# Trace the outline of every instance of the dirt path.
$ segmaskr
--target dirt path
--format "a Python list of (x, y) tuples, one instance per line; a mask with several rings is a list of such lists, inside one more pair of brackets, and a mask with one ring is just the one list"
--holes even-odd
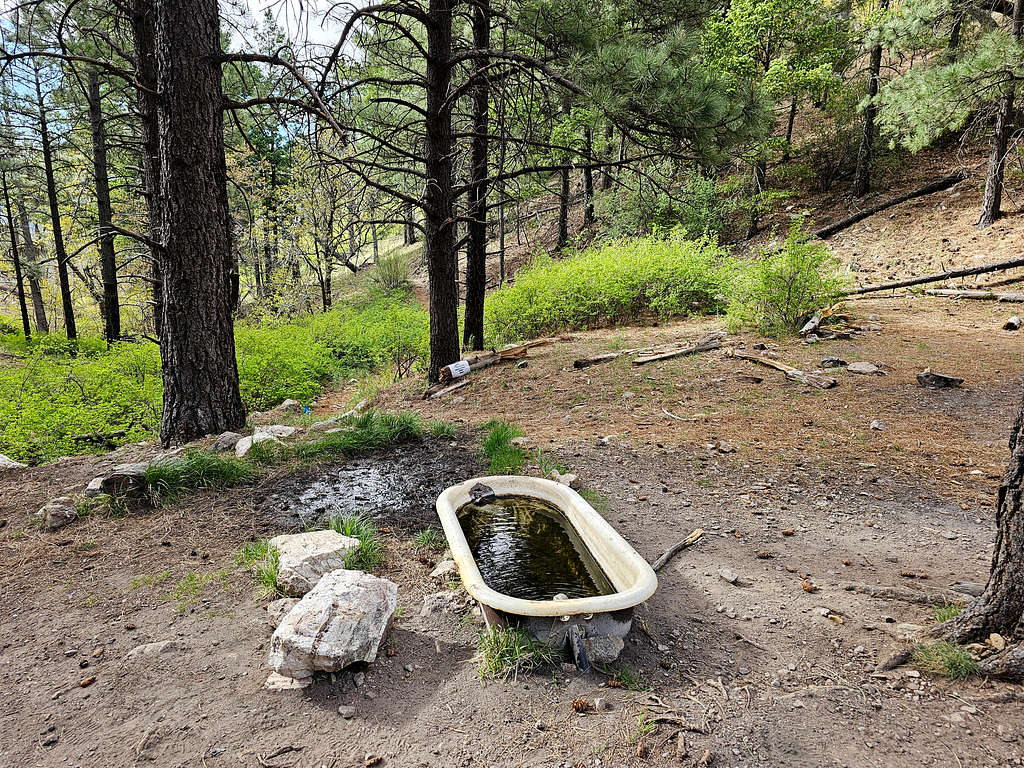
[[(994, 528), (991, 509), (1022, 362), (1020, 337), (998, 331), (1005, 306), (886, 299), (858, 304), (883, 330), (844, 342), (782, 344), (780, 358), (802, 366), (828, 355), (880, 363), (888, 376), (841, 374), (837, 389), (814, 391), (714, 353), (636, 368), (625, 360), (577, 372), (570, 365), (576, 355), (700, 333), (709, 322), (594, 333), (532, 355), (527, 368), (502, 367), (474, 374), (474, 383), (440, 402), (408, 401), (408, 386), (385, 391), (381, 404), (464, 421), (458, 440), (403, 447), (395, 461), (410, 478), (403, 505), (375, 492), (358, 494), (391, 530), (383, 575), (400, 583), (400, 608), (388, 655), (356, 675), (325, 677), (303, 692), (264, 692), (270, 625), (248, 575), (231, 564), (244, 541), (293, 528), (297, 493), (371, 463), (313, 470), (123, 518), (95, 516), (54, 534), (24, 527), (28, 515), (48, 498), (85, 482), (114, 457), (80, 458), (0, 477), (2, 583), (0, 753), (11, 766), (362, 766), (370, 754), (393, 766), (549, 766), (690, 765), (709, 749), (715, 766), (996, 766), (1024, 764), (1024, 710), (1011, 699), (1022, 687), (980, 680), (958, 683), (914, 675), (906, 668), (874, 676), (875, 665), (899, 646), (900, 623), (930, 624), (930, 607), (851, 593), (849, 585), (878, 585), (929, 593), (959, 581), (985, 581)], [(426, 577), (434, 562), (412, 548), (411, 532), (430, 519), (434, 489), (476, 471), (475, 427), (496, 416), (517, 421), (536, 445), (568, 465), (607, 501), (606, 516), (650, 560), (698, 525), (709, 534), (665, 568), (617, 666), (639, 676), (650, 690), (606, 687), (607, 676), (557, 669), (514, 682), (481, 682), (472, 661), (478, 622), (471, 613), (419, 616), (423, 595), (441, 588)], [(683, 732), (688, 757), (678, 760), (675, 727), (647, 722), (657, 709), (650, 693), (706, 732)], [(931, 393), (917, 387), (913, 373), (927, 366), (967, 378), (966, 389)], [(580, 716), (569, 706), (575, 698), (610, 700), (612, 709)], [(737, 370), (764, 377), (756, 386), (736, 378)], [(723, 440), (737, 449), (729, 454), (706, 446)], [(357, 708), (350, 721), (337, 714), (340, 704)], [(722, 579), (722, 568), (738, 576), (736, 585)]]

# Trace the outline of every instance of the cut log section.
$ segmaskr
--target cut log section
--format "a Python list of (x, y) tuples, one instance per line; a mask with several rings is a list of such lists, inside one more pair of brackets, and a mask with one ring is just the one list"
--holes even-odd
[(837, 386), (837, 379), (813, 373), (805, 372), (787, 365), (779, 361), (767, 357), (730, 348), (725, 356), (752, 361), (783, 372), (787, 378), (804, 384), (822, 389), (829, 389)]
[(926, 289), (925, 294), (933, 296), (957, 299), (988, 300), (1000, 302), (1024, 303), (1024, 293), (1016, 293), (996, 292), (989, 290), (966, 290), (944, 289)]
[(722, 338), (726, 336), (724, 332), (716, 332), (703, 338), (695, 344), (654, 354), (639, 356), (633, 360), (633, 365), (641, 365), (652, 362), (669, 359), (681, 356), (695, 354), (720, 348), (722, 344)]

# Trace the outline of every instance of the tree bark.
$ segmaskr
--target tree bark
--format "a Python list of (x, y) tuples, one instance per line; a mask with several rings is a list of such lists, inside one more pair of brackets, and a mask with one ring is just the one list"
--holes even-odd
[(103, 118), (98, 72), (90, 71), (88, 77), (88, 92), (87, 96), (93, 149), (93, 160), (98, 222), (98, 238), (103, 289), (103, 313), (105, 337), (108, 343), (120, 339), (121, 325), (117, 277), (116, 256), (114, 248), (114, 232), (112, 228), (112, 213), (107, 166), (106, 134)]
[(77, 340), (77, 328), (75, 319), (68, 272), (68, 257), (64, 242), (59, 209), (55, 177), (53, 168), (52, 149), (47, 120), (38, 74), (36, 71), (35, 84), (40, 123), (40, 134), (48, 202), (54, 241), (54, 246), (66, 334), (69, 340)]
[[(1010, 82), (1006, 86), (997, 103), (997, 112), (988, 162), (982, 209), (977, 225), (980, 229), (990, 226), (1000, 217), (1006, 156), (1015, 118), (1014, 99), (1016, 85), (1013, 74), (1009, 73)], [(1024, 31), (1024, 0), (1016, 0), (1013, 7), (1012, 34), (1016, 40), (1020, 40)]]
[(785, 138), (786, 146), (782, 158), (782, 162), (789, 162), (791, 155), (791, 147), (796, 115), (797, 114), (798, 100), (795, 95), (791, 102)]
[(589, 229), (593, 226), (595, 217), (594, 196), (594, 188), (593, 171), (590, 165), (593, 155), (593, 145), (592, 132), (589, 126), (584, 129), (585, 139), (585, 147), (587, 163), (583, 170), (584, 192), (584, 216), (583, 225), (584, 229)]
[(428, 377), (431, 382), (438, 382), (440, 368), (458, 360), (460, 355), (458, 332), (458, 262), (456, 250), (455, 212), (452, 179), (452, 160), (454, 152), (451, 106), (447, 102), (451, 81), (452, 33), (453, 0), (429, 0), (427, 22), (426, 100), (425, 169), (429, 183), (425, 186), (424, 208), (425, 248), (429, 285), (430, 355)]
[(417, 241), (417, 237), (416, 228), (414, 224), (414, 209), (413, 204), (409, 203), (404, 206), (404, 212), (405, 223), (403, 229), (403, 241), (404, 245), (414, 245)]
[[(484, 306), (486, 287), (486, 276), (488, 169), (489, 84), (485, 74), (490, 61), (486, 58), (475, 58), (472, 75), (478, 78), (472, 90), (472, 107), (473, 135), (470, 145), (470, 186), (468, 204), (468, 229), (465, 310), (463, 337), (463, 346), (475, 350), (483, 350), (484, 320)], [(486, 51), (490, 46), (490, 10), (487, 0), (478, 0), (473, 9), (472, 33), (474, 48)]]
[(560, 171), (560, 190), (559, 199), (558, 232), (556, 248), (559, 251), (565, 248), (568, 243), (568, 221), (570, 190), (570, 172), (567, 166)]
[(161, 221), (164, 225), (162, 263), (164, 286), (162, 335), (160, 340), (164, 390), (161, 438), (164, 446), (243, 426), (246, 419), (239, 391), (232, 316), (232, 260), (223, 138), (220, 31), (217, 0), (157, 0), (155, 32), (158, 69)]
[(22, 240), (24, 247), (24, 269), (29, 285), (32, 300), (36, 331), (40, 333), (49, 333), (49, 327), (39, 279), (39, 273), (41, 269), (32, 236), (27, 210), (23, 200), (19, 199), (17, 204), (22, 231)]
[(21, 261), (12, 209), (11, 205), (6, 171), (0, 171), (0, 184), (2, 184), (4, 197), (5, 209), (11, 246), (12, 259), (15, 272), (16, 290), (23, 326), (23, 333), (27, 341), (31, 339), (31, 331), (24, 289)]
[[(985, 591), (954, 620), (951, 627), (951, 634), (959, 643), (986, 639), (990, 633), (998, 633), (1009, 639), (1021, 640), (1024, 632), (1024, 489), (1024, 398), (1011, 430), (1009, 441), (1010, 459), (998, 491), (996, 515), (997, 529), (991, 572)], [(1022, 677), (1024, 667), (1018, 667), (1016, 671), (1004, 670), (1013, 676)]]
[[(160, 188), (160, 166), (156, 59), (155, 18), (152, 0), (132, 0), (131, 21), (134, 46), (137, 87), (137, 103), (140, 116), (141, 160), (142, 175), (147, 214), (147, 222), (150, 240), (155, 243), (162, 243), (162, 211), (158, 196)], [(151, 245), (149, 249), (151, 286), (153, 309), (153, 324), (156, 337), (161, 336), (163, 293), (160, 248)]]
[[(865, 109), (862, 136), (858, 151), (856, 171), (851, 191), (854, 197), (861, 197), (870, 191), (871, 164), (873, 159), (875, 132), (875, 121), (877, 114), (876, 98), (879, 90), (882, 55), (882, 47), (880, 43), (872, 47), (869, 62), (869, 79), (867, 93), (868, 103)], [(889, 0), (880, 0), (879, 6), (882, 11), (888, 8)]]

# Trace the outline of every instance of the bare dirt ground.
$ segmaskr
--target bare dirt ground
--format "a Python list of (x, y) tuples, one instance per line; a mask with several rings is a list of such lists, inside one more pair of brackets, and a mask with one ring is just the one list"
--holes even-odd
[[(295, 528), (295, 500), (304, 488), (374, 465), (369, 461), (270, 474), (254, 486), (193, 496), (178, 504), (121, 517), (93, 516), (54, 534), (31, 527), (30, 516), (48, 498), (81, 488), (106, 465), (155, 452), (152, 446), (132, 446), (105, 457), (82, 457), (0, 476), (0, 674), (0, 766), (278, 766), (346, 768), (374, 763), (391, 766), (694, 766), (708, 750), (712, 767), (1024, 766), (1024, 688), (983, 678), (956, 683), (903, 668), (876, 675), (877, 664), (902, 645), (900, 623), (931, 624), (932, 609), (918, 600), (883, 600), (848, 588), (891, 587), (923, 600), (959, 581), (985, 581), (994, 533), (993, 500), (1006, 457), (1006, 434), (1020, 394), (1024, 337), (999, 330), (1012, 306), (886, 295), (850, 303), (855, 315), (881, 329), (846, 341), (780, 344), (779, 358), (798, 367), (816, 367), (824, 356), (876, 362), (886, 376), (860, 376), (839, 370), (837, 388), (820, 392), (717, 352), (635, 367), (628, 358), (576, 372), (571, 361), (590, 354), (698, 336), (717, 325), (713, 319), (573, 334), (573, 339), (532, 352), (527, 367), (501, 366), (473, 374), (472, 383), (447, 397), (423, 402), (413, 381), (382, 391), (377, 406), (408, 409), (460, 422), (457, 440), (408, 445), (379, 462), (404, 468), (402, 497), (367, 494), (389, 533), (383, 575), (399, 583), (399, 611), (386, 654), (365, 669), (324, 677), (306, 691), (265, 692), (271, 626), (249, 575), (232, 562), (243, 542)], [(471, 613), (419, 616), (423, 595), (443, 588), (427, 577), (437, 557), (414, 550), (410, 533), (432, 519), (433, 491), (478, 470), (478, 428), (494, 417), (519, 423), (535, 447), (567, 465), (606, 500), (604, 515), (649, 560), (698, 526), (708, 533), (661, 572), (659, 591), (641, 610), (615, 672), (641, 680), (631, 687), (607, 687), (609, 675), (552, 669), (510, 682), (481, 682), (473, 658), (479, 623)], [(1018, 216), (981, 234), (972, 229), (978, 194), (975, 182), (868, 220), (836, 238), (835, 251), (867, 282), (943, 266), (993, 260), (1022, 249)], [(964, 389), (933, 392), (918, 388), (914, 374), (926, 367), (966, 378)], [(689, 725), (679, 749), (678, 724), (650, 722), (667, 708)], [(577, 714), (571, 701), (610, 700), (611, 710)], [(821, 222), (843, 215), (849, 205), (822, 198)], [(350, 392), (322, 397), (319, 413), (341, 409)], [(164, 640), (163, 652), (145, 655), (132, 649)], [(337, 713), (342, 704), (356, 707), (352, 720)], [(921, 181), (941, 174), (921, 167)]]

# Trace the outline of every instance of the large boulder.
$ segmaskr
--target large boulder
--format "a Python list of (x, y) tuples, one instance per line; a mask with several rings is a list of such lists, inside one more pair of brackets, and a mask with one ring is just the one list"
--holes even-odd
[(2, 454), (0, 454), (0, 473), (8, 470), (21, 469), (26, 468), (27, 465), (17, 462)]
[(270, 666), (279, 675), (300, 680), (307, 679), (315, 672), (336, 672), (355, 662), (373, 662), (388, 628), (397, 604), (397, 584), (360, 571), (338, 569), (322, 577), (315, 587), (288, 613), (272, 636), (269, 659)]
[(325, 574), (345, 567), (346, 556), (360, 547), (360, 541), (328, 529), (295, 534), (282, 535), (272, 538), (269, 543), (277, 548), (279, 555), (278, 586), (287, 596), (300, 597), (310, 591)]
[(59, 530), (77, 519), (78, 514), (74, 501), (69, 497), (59, 497), (53, 499), (39, 509), (38, 514), (45, 529), (49, 531)]

